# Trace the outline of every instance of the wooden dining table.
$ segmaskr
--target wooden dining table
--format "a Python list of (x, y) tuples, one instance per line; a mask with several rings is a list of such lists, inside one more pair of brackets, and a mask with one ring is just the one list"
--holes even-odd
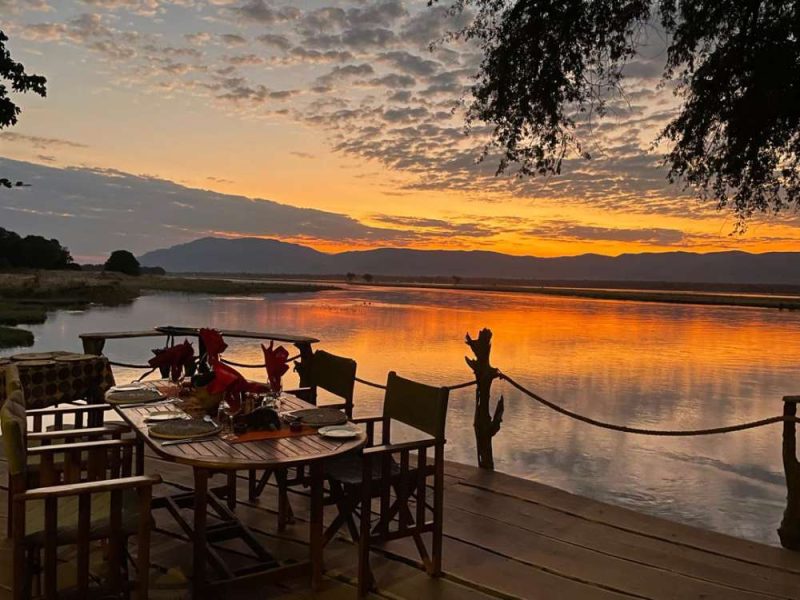
[[(151, 437), (146, 420), (153, 412), (182, 408), (191, 414), (197, 407), (191, 398), (176, 398), (170, 403), (155, 403), (129, 406), (115, 405), (115, 410), (159, 458), (193, 467), (194, 490), (171, 497), (154, 500), (154, 508), (167, 508), (193, 542), (193, 598), (203, 598), (211, 589), (243, 579), (263, 576), (265, 581), (274, 581), (309, 573), (313, 590), (320, 587), (323, 568), (323, 489), (326, 461), (361, 448), (367, 442), (364, 431), (349, 439), (328, 439), (316, 433), (302, 436), (232, 443), (222, 437), (172, 445)], [(282, 565), (260, 546), (253, 535), (217, 497), (209, 488), (209, 478), (216, 473), (234, 474), (238, 471), (277, 469), (307, 465), (310, 479), (309, 552), (308, 561)], [(233, 530), (261, 560), (260, 568), (249, 567), (238, 571), (224, 565), (212, 546), (215, 538), (230, 539)], [(310, 404), (292, 396), (282, 397), (282, 408), (285, 412), (314, 407)], [(209, 505), (222, 520), (222, 525), (211, 527), (208, 522)], [(217, 581), (210, 581), (206, 574), (209, 563), (223, 574)], [(181, 509), (193, 508), (193, 523), (188, 523), (181, 515)]]

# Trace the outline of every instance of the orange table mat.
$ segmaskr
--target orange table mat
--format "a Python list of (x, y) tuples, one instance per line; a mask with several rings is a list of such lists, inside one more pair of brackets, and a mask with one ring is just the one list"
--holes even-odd
[(318, 433), (317, 428), (304, 425), (300, 431), (293, 431), (287, 426), (279, 430), (275, 431), (266, 430), (249, 432), (237, 435), (234, 439), (229, 439), (228, 442), (232, 444), (265, 440), (304, 436)]

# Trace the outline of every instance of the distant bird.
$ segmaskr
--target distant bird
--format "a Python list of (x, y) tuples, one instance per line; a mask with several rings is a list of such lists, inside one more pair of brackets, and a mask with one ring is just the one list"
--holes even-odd
[(12, 181), (6, 178), (0, 178), (0, 186), (8, 188), (17, 187), (30, 187), (30, 184), (27, 184), (21, 181), (12, 182)]

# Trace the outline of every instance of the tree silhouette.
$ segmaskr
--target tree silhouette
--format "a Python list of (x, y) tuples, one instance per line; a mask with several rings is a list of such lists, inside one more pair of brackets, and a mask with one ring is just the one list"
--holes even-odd
[(451, 279), (452, 279), (453, 285), (457, 286), (461, 283), (462, 279), (460, 276), (454, 275), (453, 275)]
[(104, 265), (104, 270), (123, 273), (128, 275), (137, 276), (141, 274), (140, 265), (138, 261), (131, 252), (124, 250), (114, 250), (111, 254), (109, 258)]
[[(46, 80), (43, 76), (26, 74), (24, 67), (21, 63), (14, 61), (5, 45), (9, 38), (0, 29), (0, 80), (9, 81), (13, 91), (23, 93), (30, 91), (43, 97), (46, 96)], [(12, 126), (17, 123), (21, 110), (8, 96), (7, 86), (0, 82), (0, 129)], [(26, 185), (19, 181), (14, 182), (4, 177), (0, 177), (0, 186), (9, 188)]]
[(363, 280), (368, 283), (370, 283), (374, 280), (373, 275), (367, 273), (363, 275), (362, 276)]
[(356, 274), (352, 272), (348, 272), (346, 275), (346, 279), (348, 283), (352, 283), (355, 279), (356, 278)]
[(73, 262), (70, 252), (56, 239), (47, 239), (41, 236), (33, 235), (22, 237), (14, 232), (0, 228), (0, 267), (44, 269), (68, 269), (79, 268)]
[(456, 0), (451, 10), (473, 14), (472, 22), (452, 36), (478, 41), (484, 55), (468, 109), (467, 127), (478, 120), (493, 126), (493, 143), (501, 152), (498, 174), (514, 163), (522, 175), (560, 174), (563, 160), (571, 155), (590, 158), (577, 134), (576, 124), (590, 115), (603, 116), (609, 101), (619, 99), (622, 95), (623, 66), (636, 54), (640, 34), (657, 20), (668, 42), (663, 79), (674, 81), (681, 104), (678, 112), (657, 137), (671, 147), (664, 159), (669, 179), (691, 186), (701, 198), (715, 199), (719, 207), (730, 207), (742, 228), (751, 215), (800, 204), (800, 0)]

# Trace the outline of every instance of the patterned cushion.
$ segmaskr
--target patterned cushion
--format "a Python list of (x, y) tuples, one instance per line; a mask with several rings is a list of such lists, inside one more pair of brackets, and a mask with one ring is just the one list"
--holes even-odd
[(25, 405), (25, 400), (20, 383), (17, 371), (14, 365), (5, 366), (6, 391), (6, 399), (0, 412), (0, 426), (2, 430), (3, 444), (8, 463), (9, 472), (13, 475), (21, 474), (25, 471), (26, 461), (26, 433), (27, 427)]

